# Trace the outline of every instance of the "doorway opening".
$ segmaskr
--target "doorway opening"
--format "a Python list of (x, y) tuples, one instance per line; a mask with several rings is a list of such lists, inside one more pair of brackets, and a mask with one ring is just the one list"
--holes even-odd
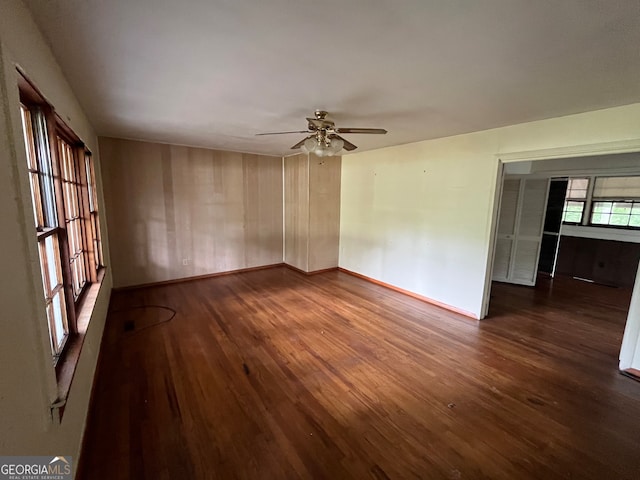
[[(563, 302), (574, 312), (588, 307), (589, 302), (574, 293), (587, 291), (604, 306), (599, 318), (605, 323), (591, 327), (597, 330), (603, 326), (617, 331), (613, 338), (619, 350), (626, 322), (629, 331), (629, 305), (640, 301), (640, 292), (632, 299), (632, 289), (635, 283), (640, 255), (640, 153), (625, 153), (582, 157), (505, 162), (500, 174), (499, 203), (495, 216), (494, 245), (484, 313), (490, 317), (498, 315), (510, 304), (499, 296), (508, 295), (530, 296), (530, 304), (544, 307), (546, 298), (558, 308), (552, 315), (561, 315)], [(638, 319), (638, 359), (640, 363), (640, 315)], [(539, 328), (545, 328), (545, 322), (541, 320)]]

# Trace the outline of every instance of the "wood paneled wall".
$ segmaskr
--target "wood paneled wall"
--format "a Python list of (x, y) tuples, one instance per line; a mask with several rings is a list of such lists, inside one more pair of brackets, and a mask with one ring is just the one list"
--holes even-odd
[(340, 197), (341, 157), (318, 158), (314, 155), (300, 154), (284, 158), (285, 194), (285, 263), (307, 272), (317, 271), (338, 266), (340, 219)]
[(341, 157), (335, 157), (319, 158), (314, 155), (309, 155), (309, 266), (309, 271), (317, 271), (338, 266), (339, 254), (340, 212), (341, 171)]
[(309, 178), (308, 157), (307, 153), (284, 158), (285, 210), (285, 235), (284, 262), (304, 271), (309, 271), (308, 257), (309, 223)]
[(130, 286), (279, 263), (283, 260), (283, 195), (282, 158), (101, 137), (100, 141), (107, 217), (111, 246), (115, 287)]
[(566, 236), (561, 236), (557, 255), (556, 274), (566, 275), (591, 280), (597, 283), (611, 286), (633, 288), (640, 259), (640, 244), (636, 243), (597, 239)]

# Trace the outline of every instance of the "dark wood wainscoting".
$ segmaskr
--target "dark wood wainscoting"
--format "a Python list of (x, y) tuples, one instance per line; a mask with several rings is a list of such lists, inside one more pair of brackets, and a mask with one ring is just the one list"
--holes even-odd
[(561, 236), (557, 260), (556, 273), (590, 280), (605, 285), (624, 287), (632, 288), (634, 284), (638, 265), (640, 258), (640, 244), (608, 240)]

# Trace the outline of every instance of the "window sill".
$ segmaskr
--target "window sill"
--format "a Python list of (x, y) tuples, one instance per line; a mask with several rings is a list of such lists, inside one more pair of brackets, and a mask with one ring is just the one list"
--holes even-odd
[(635, 243), (640, 243), (640, 231), (637, 229), (624, 229), (618, 228), (575, 225), (570, 225), (564, 224), (561, 229), (560, 236), (587, 238)]
[(65, 354), (59, 361), (56, 367), (57, 387), (57, 399), (51, 406), (51, 410), (53, 419), (61, 422), (64, 414), (66, 403), (84, 342), (85, 337), (105, 275), (106, 268), (102, 268), (98, 274), (97, 282), (90, 285), (84, 293), (79, 306), (77, 320), (78, 334), (68, 341)]

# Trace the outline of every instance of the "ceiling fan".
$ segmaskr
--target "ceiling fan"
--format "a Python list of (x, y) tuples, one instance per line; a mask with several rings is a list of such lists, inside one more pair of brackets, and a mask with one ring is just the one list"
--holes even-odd
[(300, 148), (306, 153), (313, 153), (321, 157), (335, 155), (343, 148), (348, 151), (354, 150), (358, 147), (339, 135), (340, 134), (386, 134), (387, 130), (375, 128), (341, 128), (335, 126), (335, 123), (327, 118), (328, 112), (321, 110), (315, 110), (315, 118), (307, 117), (308, 125), (308, 130), (282, 132), (260, 133), (256, 135), (273, 135), (299, 133), (312, 133), (308, 136), (290, 148), (295, 150)]

